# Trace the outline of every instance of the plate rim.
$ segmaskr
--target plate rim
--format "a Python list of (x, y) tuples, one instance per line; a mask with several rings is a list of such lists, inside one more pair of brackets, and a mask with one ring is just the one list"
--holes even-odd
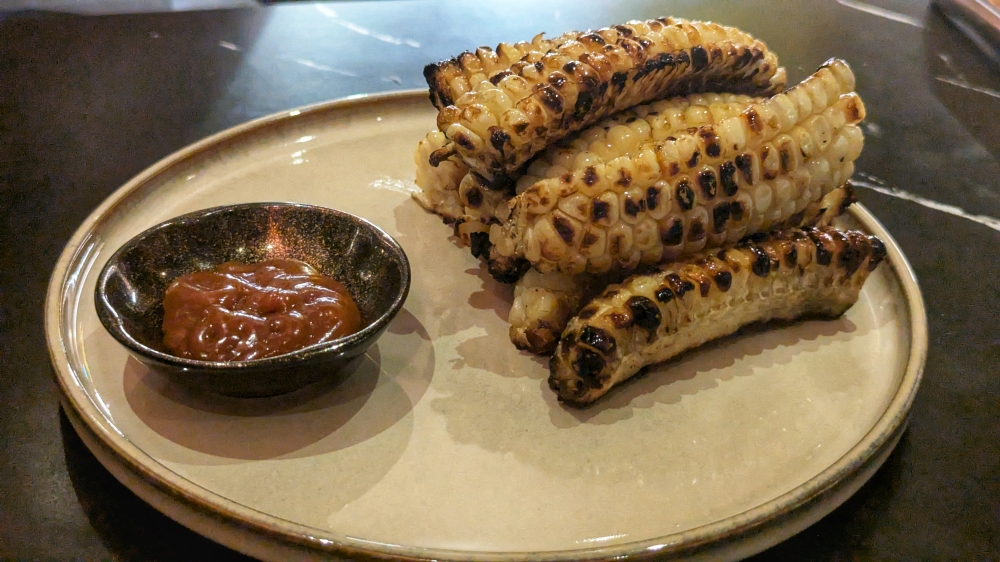
[[(741, 513), (677, 533), (601, 547), (539, 552), (481, 552), (384, 544), (346, 536), (331, 539), (315, 536), (317, 529), (282, 519), (239, 503), (204, 488), (174, 472), (131, 442), (101, 413), (81, 385), (70, 382), (79, 380), (71, 367), (61, 328), (64, 320), (63, 298), (70, 289), (72, 269), (91, 234), (115, 207), (144, 186), (202, 153), (244, 140), (267, 129), (355, 107), (397, 102), (412, 102), (427, 95), (426, 90), (416, 89), (349, 96), (274, 113), (226, 129), (185, 147), (152, 164), (109, 195), (80, 225), (63, 249), (49, 279), (44, 307), (44, 328), (54, 376), (64, 401), (94, 434), (136, 475), (179, 502), (234, 523), (247, 531), (298, 549), (363, 559), (420, 560), (483, 560), (506, 562), (517, 560), (585, 560), (640, 559), (687, 556), (744, 542), (831, 497), (852, 477), (878, 460), (879, 466), (905, 429), (922, 377), (928, 346), (926, 309), (915, 273), (897, 243), (881, 223), (858, 202), (847, 211), (869, 231), (883, 239), (888, 251), (886, 262), (891, 267), (909, 310), (910, 347), (905, 369), (895, 393), (872, 428), (841, 457), (817, 475), (784, 494)], [(177, 485), (183, 481), (198, 494)], [(814, 520), (836, 508), (831, 506)]]

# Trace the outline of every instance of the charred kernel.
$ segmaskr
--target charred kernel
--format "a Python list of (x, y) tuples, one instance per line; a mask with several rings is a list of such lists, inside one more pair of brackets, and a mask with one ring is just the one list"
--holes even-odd
[(583, 182), (588, 186), (592, 186), (596, 184), (599, 179), (598, 175), (594, 166), (589, 166), (584, 169)]
[(563, 66), (563, 71), (569, 74), (573, 74), (580, 67), (581, 63), (575, 60), (567, 63)]
[(527, 129), (530, 123), (524, 122), (518, 122), (513, 127), (514, 131), (519, 135), (523, 134)]
[(581, 329), (578, 341), (596, 349), (606, 355), (613, 353), (616, 348), (616, 342), (613, 336), (601, 328), (594, 327), (588, 325)]
[(797, 266), (797, 245), (792, 244), (790, 249), (785, 253), (784, 258), (785, 265), (790, 268), (793, 268)]
[[(805, 210), (799, 212), (794, 214), (788, 219), (787, 224), (800, 224), (803, 222)], [(825, 213), (826, 209), (825, 208), (818, 211), (817, 216), (821, 216)]]
[(553, 226), (560, 237), (566, 244), (571, 244), (574, 237), (575, 231), (573, 224), (569, 220), (564, 217), (556, 216), (552, 220)]
[(713, 217), (714, 231), (717, 233), (722, 233), (725, 229), (726, 223), (730, 217), (731, 205), (727, 202), (722, 202), (713, 209)]
[(616, 88), (620, 89), (624, 88), (628, 75), (626, 72), (618, 71), (620, 72), (616, 72), (612, 75), (611, 82)]
[(490, 82), (496, 87), (504, 78), (513, 74), (510, 70), (504, 70), (500, 71), (495, 74), (490, 78)]
[(474, 208), (478, 208), (482, 205), (483, 199), (483, 195), (481, 191), (477, 188), (471, 188), (466, 195), (466, 199), (469, 206)]
[(588, 306), (579, 311), (578, 318), (585, 320), (593, 317), (597, 312), (598, 308), (594, 306)]
[(667, 274), (665, 279), (670, 285), (673, 292), (678, 298), (682, 298), (688, 292), (694, 289), (694, 284), (687, 280), (683, 280), (676, 274)]
[(454, 141), (462, 148), (471, 151), (475, 149), (475, 145), (472, 140), (469, 136), (463, 133), (459, 133), (455, 135)]
[(615, 183), (623, 187), (627, 187), (631, 184), (633, 179), (631, 174), (628, 170), (624, 169), (619, 169), (619, 178)]
[(559, 72), (552, 72), (548, 78), (548, 82), (557, 89), (561, 89), (566, 84), (568, 80), (566, 76)]
[(701, 222), (696, 220), (692, 222), (689, 228), (688, 237), (688, 241), (692, 242), (696, 242), (704, 239), (707, 235), (704, 226)]
[(738, 184), (736, 180), (736, 167), (731, 161), (726, 161), (720, 167), (719, 179), (723, 192), (727, 196), (732, 196), (736, 194), (738, 189)]
[(728, 271), (721, 271), (716, 273), (714, 277), (715, 282), (719, 289), (724, 292), (728, 291), (731, 287), (732, 283), (732, 273)]
[(644, 202), (641, 198), (639, 201), (635, 201), (629, 197), (625, 197), (624, 210), (627, 215), (634, 217), (644, 210)]
[(556, 114), (561, 114), (563, 111), (563, 98), (553, 87), (543, 84), (538, 84), (536, 87), (536, 92), (542, 103)]
[(707, 276), (697, 279), (698, 283), (699, 292), (702, 297), (706, 297), (708, 295), (711, 288), (711, 282)]
[[(589, 349), (583, 348), (578, 348), (573, 365), (574, 370), (579, 377), (588, 381), (596, 382), (606, 365), (605, 359), (599, 354)], [(576, 390), (579, 393), (584, 390), (580, 384)]]
[(700, 70), (706, 67), (709, 61), (708, 54), (703, 46), (697, 45), (691, 48), (691, 55), (690, 55), (692, 66), (695, 70)]
[(510, 143), (511, 138), (509, 134), (499, 127), (490, 127), (489, 131), (491, 144), (497, 151), (503, 152), (504, 146)]
[(858, 270), (865, 256), (859, 247), (857, 239), (850, 239), (841, 252), (838, 261), (838, 266), (845, 270), (846, 275), (850, 277)]
[(752, 155), (748, 153), (738, 155), (735, 159), (735, 165), (742, 174), (746, 183), (753, 185), (753, 160)]
[(485, 232), (474, 232), (470, 234), (470, 249), (473, 256), (479, 258), (488, 258), (491, 245), (489, 238), (489, 234)]
[(588, 247), (592, 245), (597, 242), (598, 238), (594, 233), (588, 231), (584, 235), (581, 242), (581, 247)]
[(632, 315), (627, 313), (613, 312), (608, 315), (608, 316), (615, 328), (623, 330), (632, 326), (634, 322)]
[(887, 250), (884, 244), (879, 238), (872, 236), (868, 238), (871, 244), (871, 255), (869, 263), (869, 270), (873, 271), (878, 265), (887, 255)]
[(614, 25), (613, 28), (620, 34), (625, 37), (632, 37), (633, 33), (632, 29), (626, 26), (622, 25)]
[(678, 163), (676, 162), (671, 162), (668, 167), (668, 171), (670, 176), (674, 176), (680, 173), (680, 167)]
[(730, 203), (730, 218), (733, 220), (738, 222), (743, 220), (745, 216), (745, 211), (744, 206), (740, 201), (734, 201)]
[(816, 262), (820, 265), (829, 265), (832, 260), (832, 253), (826, 249), (821, 239), (817, 238), (813, 238), (813, 241), (816, 247)]
[(685, 65), (689, 65), (691, 62), (691, 58), (686, 51), (681, 50), (676, 56), (676, 60), (678, 64)]
[(596, 222), (606, 218), (609, 216), (610, 206), (607, 202), (600, 200), (593, 200), (591, 212), (592, 221)]
[(768, 255), (757, 246), (752, 245), (748, 247), (750, 251), (754, 256), (754, 260), (751, 269), (754, 274), (762, 278), (767, 277), (770, 272), (771, 261)]
[(652, 186), (647, 189), (645, 203), (647, 209), (651, 210), (655, 210), (659, 205), (660, 191), (656, 186)]
[(763, 124), (760, 116), (752, 106), (743, 112), (743, 116), (746, 123), (751, 132), (756, 133), (760, 133), (763, 129)]
[(635, 324), (649, 332), (655, 332), (661, 322), (661, 314), (657, 305), (648, 298), (640, 296), (634, 296), (627, 301), (626, 305), (632, 313)]
[(790, 169), (791, 155), (787, 147), (783, 147), (783, 148), (779, 150), (780, 169), (784, 172), (788, 172)]
[(720, 156), (721, 152), (721, 147), (718, 141), (718, 139), (714, 131), (709, 128), (703, 128), (699, 130), (698, 136), (702, 138), (704, 143), (706, 155), (712, 158), (716, 158)]
[(713, 170), (704, 170), (698, 173), (697, 180), (706, 199), (711, 200), (717, 195), (717, 179)]
[(659, 287), (656, 292), (655, 295), (658, 301), (665, 303), (669, 302), (674, 299), (674, 294), (669, 287), (664, 285)]
[(572, 182), (573, 177), (571, 172), (566, 172), (559, 178), (562, 183), (568, 184)]
[(695, 200), (695, 194), (688, 181), (685, 179), (677, 183), (675, 197), (681, 210), (685, 211), (690, 210), (693, 208)]
[(680, 244), (683, 240), (683, 222), (678, 219), (673, 222), (670, 228), (665, 231), (661, 231), (660, 238), (661, 241), (664, 246), (675, 246)]
[(694, 168), (698, 163), (700, 158), (700, 154), (696, 149), (687, 163), (687, 168)]

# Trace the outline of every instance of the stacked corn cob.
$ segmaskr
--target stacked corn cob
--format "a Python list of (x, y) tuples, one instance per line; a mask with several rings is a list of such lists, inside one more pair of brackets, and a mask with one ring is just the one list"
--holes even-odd
[[(438, 128), (419, 143), (416, 155), (419, 202), (454, 225), (459, 238), (488, 263), (490, 273), (500, 281), (518, 283), (510, 316), (512, 341), (521, 349), (548, 354), (564, 338), (553, 364), (552, 385), (564, 400), (589, 402), (634, 372), (617, 366), (595, 378), (580, 375), (600, 348), (573, 335), (583, 316), (570, 320), (588, 299), (641, 268), (662, 267), (713, 248), (731, 247), (745, 236), (796, 227), (825, 227), (854, 200), (848, 181), (864, 142), (859, 126), (865, 107), (854, 90), (854, 77), (847, 64), (834, 58), (800, 84), (784, 92), (784, 71), (764, 44), (738, 30), (714, 24), (664, 18), (578, 34), (480, 50), (425, 68), (433, 102), (439, 107)], [(787, 316), (798, 309), (771, 296), (771, 313), (744, 314), (738, 318)], [(689, 323), (701, 335), (682, 340), (692, 342), (719, 336), (697, 323)], [(853, 302), (850, 291), (835, 292), (838, 299)], [(823, 308), (828, 291), (810, 300)], [(647, 333), (652, 346), (663, 335)], [(634, 359), (616, 358), (621, 364), (634, 365)]]

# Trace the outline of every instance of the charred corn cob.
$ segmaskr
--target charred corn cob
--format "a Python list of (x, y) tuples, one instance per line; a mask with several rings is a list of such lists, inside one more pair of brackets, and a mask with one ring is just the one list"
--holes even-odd
[[(570, 317), (575, 315), (588, 298), (609, 283), (619, 282), (625, 275), (570, 275), (558, 272), (542, 274), (530, 269), (515, 285), (514, 298), (508, 320), (510, 324), (509, 337), (517, 348), (539, 354), (547, 354), (552, 352)], [(844, 212), (855, 200), (852, 185), (848, 182), (834, 190), (787, 221), (787, 227), (806, 226), (820, 227), (831, 225), (834, 218)]]
[[(662, 140), (691, 128), (718, 122), (725, 118), (738, 115), (752, 103), (762, 99), (738, 94), (721, 94), (709, 93), (672, 98), (638, 106), (621, 112), (567, 138), (537, 155), (528, 166), (525, 175), (516, 180), (516, 191), (522, 191), (542, 179), (557, 177), (582, 166), (602, 164), (621, 156), (633, 156), (644, 143)], [(477, 173), (470, 172), (462, 178), (457, 188), (459, 201), (464, 213), (457, 234), (465, 244), (472, 246), (471, 236), (477, 232), (487, 233), (493, 219), (506, 220), (509, 215), (509, 190), (500, 188)], [(425, 164), (426, 174), (436, 176), (430, 164)], [(418, 161), (421, 150), (418, 146)]]
[(732, 249), (706, 253), (651, 274), (631, 277), (619, 286), (611, 286), (571, 320), (551, 360), (549, 385), (562, 400), (579, 404), (590, 403), (646, 366), (669, 359), (684, 351), (729, 334), (750, 323), (775, 319), (794, 319), (804, 316), (838, 317), (856, 302), (861, 286), (886, 254), (885, 246), (876, 238), (857, 231), (842, 232), (830, 228), (789, 230), (753, 238)]
[(853, 162), (862, 150), (863, 136), (857, 124), (864, 118), (864, 105), (853, 89), (854, 77), (846, 63), (834, 59), (796, 87), (747, 108), (741, 114), (658, 143), (650, 143), (636, 153), (538, 182), (511, 201), (511, 213), (505, 224), (490, 226), (490, 271), (499, 281), (515, 281), (529, 264), (543, 272), (600, 273), (618, 267), (627, 270), (737, 240), (747, 234), (764, 231), (787, 220), (847, 180), (853, 172)]
[[(653, 99), (706, 91), (769, 95), (784, 89), (785, 73), (765, 44), (737, 29), (712, 23), (665, 18), (642, 22), (638, 21), (573, 36), (547, 51), (530, 50), (516, 62), (475, 83), (454, 69), (462, 63), (446, 62), (427, 72), (432, 100), (454, 102), (439, 109), (437, 124), (450, 142), (431, 156), (435, 164), (456, 153), (475, 171), (490, 179), (515, 172), (534, 154), (562, 138), (613, 113)], [(480, 57), (466, 57), (470, 64)], [(468, 89), (458, 97), (452, 94)]]

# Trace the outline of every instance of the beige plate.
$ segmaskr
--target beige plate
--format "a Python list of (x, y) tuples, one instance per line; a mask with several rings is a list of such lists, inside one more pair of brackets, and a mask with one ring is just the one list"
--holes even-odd
[[(162, 160), (118, 190), (87, 219), (68, 244), (53, 273), (46, 304), (47, 339), (68, 414), (91, 449), (116, 476), (147, 501), (185, 525), (233, 548), (270, 560), (304, 559), (321, 552), (340, 556), (477, 560), (692, 557), (733, 559), (752, 554), (799, 531), (836, 507), (869, 478), (897, 442), (918, 386), (926, 349), (926, 316), (916, 280), (898, 247), (879, 223), (859, 205), (843, 222), (879, 235), (889, 248), (888, 261), (869, 278), (858, 303), (839, 320), (805, 322), (731, 337), (688, 354), (617, 390), (593, 408), (578, 411), (560, 406), (546, 385), (546, 362), (516, 351), (507, 339), (506, 317), (512, 288), (492, 282), (466, 250), (449, 241), (450, 229), (411, 200), (414, 146), (435, 121), (425, 93), (407, 92), (337, 101), (267, 117), (221, 133)], [(143, 229), (182, 213), (222, 204), (281, 200), (328, 206), (364, 216), (396, 237), (408, 253), (414, 273), (406, 307), (348, 380), (335, 388), (323, 384), (281, 397), (246, 401), (189, 393), (142, 366), (101, 327), (92, 304), (95, 278), (112, 251)]]

